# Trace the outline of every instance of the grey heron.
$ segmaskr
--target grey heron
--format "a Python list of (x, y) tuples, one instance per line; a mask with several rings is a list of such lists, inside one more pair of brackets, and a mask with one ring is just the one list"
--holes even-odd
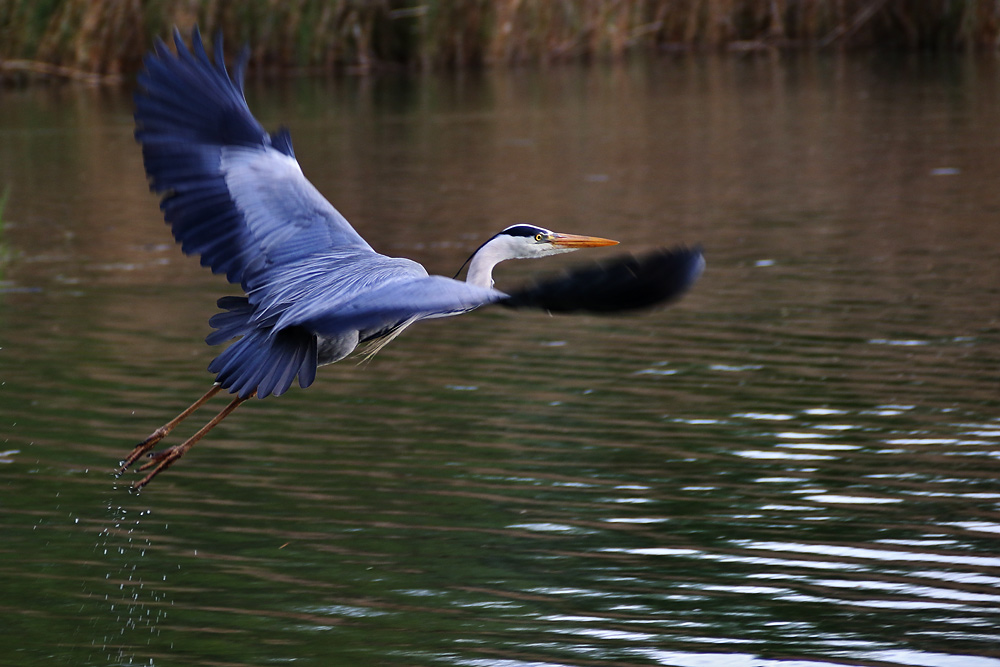
[(200, 256), (201, 263), (241, 287), (245, 295), (221, 297), (206, 342), (213, 345), (236, 339), (208, 365), (217, 378), (211, 389), (183, 412), (139, 443), (120, 464), (119, 475), (141, 458), (183, 420), (223, 389), (235, 395), (229, 404), (186, 441), (150, 456), (140, 470), (150, 472), (132, 487), (141, 488), (178, 459), (245, 400), (283, 394), (296, 379), (303, 389), (314, 381), (317, 367), (343, 359), (363, 343), (383, 345), (418, 320), (456, 315), (490, 304), (564, 312), (616, 312), (652, 307), (675, 299), (695, 281), (705, 264), (699, 248), (660, 249), (641, 257), (630, 256), (580, 268), (508, 293), (494, 288), (492, 270), (502, 260), (537, 257), (618, 243), (604, 238), (559, 233), (529, 224), (511, 225), (483, 243), (469, 259), (466, 280), (431, 275), (415, 261), (378, 254), (301, 173), (287, 128), (268, 134), (248, 109), (243, 90), (246, 49), (231, 74), (225, 64), (221, 38), (216, 38), (214, 58), (209, 58), (196, 28), (189, 49), (176, 29), (174, 53), (160, 40), (146, 59), (136, 95), (136, 131), (151, 189), (163, 195), (159, 206), (184, 254)]

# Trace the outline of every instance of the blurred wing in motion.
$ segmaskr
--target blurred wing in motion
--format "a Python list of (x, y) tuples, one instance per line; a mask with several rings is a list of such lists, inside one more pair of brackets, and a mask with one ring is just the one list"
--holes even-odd
[(562, 274), (536, 283), (526, 288), (512, 292), (509, 298), (498, 303), (511, 308), (533, 308), (555, 313), (616, 313), (646, 309), (666, 305), (677, 299), (693, 285), (706, 266), (701, 247), (690, 248), (660, 249), (639, 257), (629, 255), (606, 261), (571, 268)]

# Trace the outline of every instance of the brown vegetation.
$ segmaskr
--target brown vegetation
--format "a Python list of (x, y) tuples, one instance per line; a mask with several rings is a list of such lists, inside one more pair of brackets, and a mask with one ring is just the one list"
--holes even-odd
[(217, 0), (0, 0), (0, 76), (23, 73), (91, 80), (116, 80), (135, 71), (154, 36), (167, 36), (175, 25), (185, 32), (197, 23), (206, 34), (220, 31), (230, 43), (253, 45), (252, 66), (263, 68), (367, 71), (377, 67), (460, 67), (622, 57), (636, 51), (719, 49), (744, 50), (796, 48), (994, 48), (1000, 35), (1000, 5), (970, 0), (311, 0), (222, 2)]

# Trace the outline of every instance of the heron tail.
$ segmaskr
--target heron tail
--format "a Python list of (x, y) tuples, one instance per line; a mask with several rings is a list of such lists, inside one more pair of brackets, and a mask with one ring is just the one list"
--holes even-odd
[(253, 320), (255, 308), (246, 297), (223, 297), (217, 304), (226, 311), (211, 317), (210, 324), (217, 329), (206, 338), (206, 342), (213, 345), (240, 337), (210, 363), (208, 370), (216, 374), (216, 383), (241, 397), (248, 397), (255, 391), (260, 399), (270, 395), (281, 395), (289, 388), (297, 375), (300, 387), (308, 387), (314, 381), (317, 367), (317, 341), (315, 335), (300, 327), (289, 327), (275, 331), (269, 327), (261, 327), (259, 322)]
[(255, 327), (251, 320), (255, 312), (255, 308), (246, 297), (227, 296), (218, 300), (217, 305), (225, 311), (211, 317), (208, 324), (217, 330), (206, 337), (206, 344), (215, 345), (223, 343), (231, 339), (250, 333)]

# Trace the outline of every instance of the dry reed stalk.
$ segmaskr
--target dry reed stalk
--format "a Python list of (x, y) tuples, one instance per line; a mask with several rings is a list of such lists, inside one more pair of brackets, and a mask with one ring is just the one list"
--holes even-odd
[[(461, 67), (600, 58), (618, 59), (638, 50), (775, 47), (843, 47), (951, 48), (996, 47), (1000, 36), (1000, 4), (964, 0), (925, 2), (906, 0), (286, 0), (49, 0), (0, 0), (0, 59), (33, 62), (88, 74), (109, 75), (135, 71), (153, 36), (167, 37), (175, 24), (185, 33), (197, 23), (208, 36), (220, 29), (229, 44), (252, 43), (255, 67), (371, 70), (388, 64), (407, 67)], [(45, 72), (45, 67), (25, 68)]]

